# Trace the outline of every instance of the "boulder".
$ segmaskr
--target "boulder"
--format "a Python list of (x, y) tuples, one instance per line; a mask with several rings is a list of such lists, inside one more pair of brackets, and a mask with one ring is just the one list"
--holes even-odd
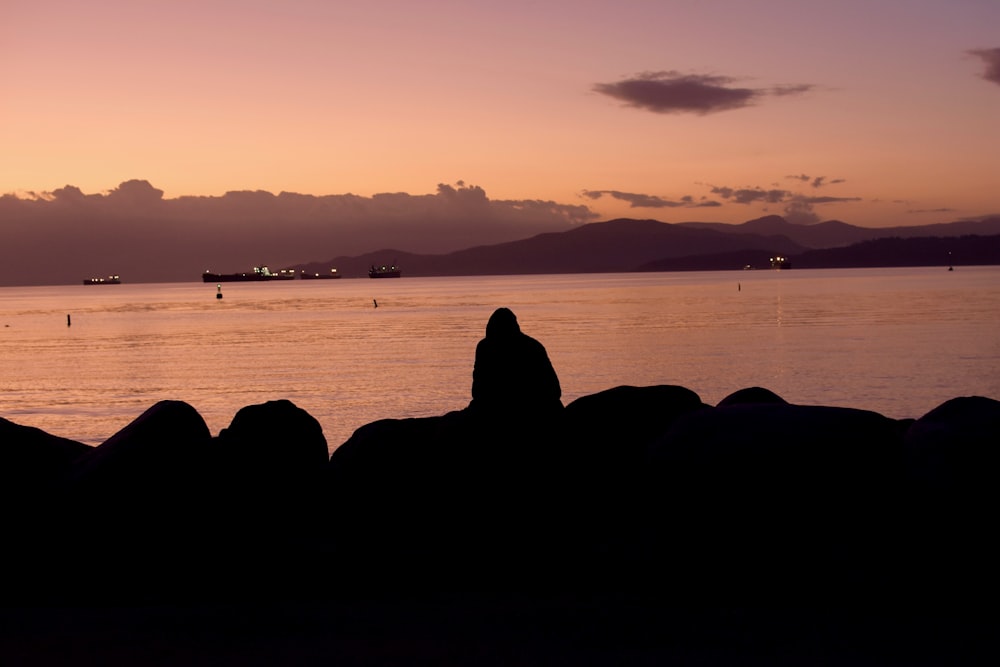
[(980, 496), (984, 501), (988, 495), (996, 498), (997, 490), (996, 480), (1000, 470), (1000, 401), (980, 396), (969, 396), (950, 399), (911, 423), (904, 436), (907, 473), (914, 483), (929, 492)]
[(164, 400), (157, 403), (104, 442), (76, 458), (55, 495), (57, 508), (48, 516), (45, 549), (50, 556), (34, 568), (34, 574), (45, 578), (45, 582), (34, 582), (38, 596), (47, 589), (49, 595), (105, 601), (136, 600), (192, 589), (194, 574), (201, 570), (206, 538), (212, 528), (205, 522), (205, 489), (215, 467), (210, 449), (211, 439), (207, 425), (195, 409), (185, 402)]
[(69, 477), (74, 492), (95, 501), (102, 499), (108, 503), (107, 508), (129, 506), (131, 511), (144, 502), (170, 502), (171, 498), (182, 500), (194, 479), (199, 477), (200, 468), (211, 441), (211, 434), (203, 418), (193, 407), (182, 401), (164, 400), (155, 404), (114, 435), (76, 460)]
[(329, 506), (339, 509), (334, 526), (339, 560), (350, 564), (355, 581), (368, 581), (374, 586), (450, 587), (472, 582), (485, 586), (499, 586), (539, 579), (551, 554), (550, 546), (565, 529), (565, 514), (558, 510), (574, 500), (562, 492), (566, 481), (556, 471), (567, 462), (564, 454), (554, 449), (562, 444), (555, 431), (558, 419), (542, 422), (494, 421), (495, 415), (467, 409), (436, 417), (377, 421), (359, 428), (330, 458), (328, 481)]
[(742, 404), (758, 404), (762, 403), (781, 404), (787, 403), (787, 401), (772, 391), (761, 387), (750, 387), (735, 391), (722, 399), (717, 405), (717, 407), (724, 407), (729, 405)]
[(1000, 593), (1000, 579), (995, 572), (1000, 553), (993, 530), (1000, 493), (997, 482), (1000, 471), (1000, 401), (980, 396), (969, 396), (950, 399), (911, 423), (904, 436), (904, 469), (907, 486), (905, 522), (907, 539), (900, 541), (907, 557), (900, 560), (900, 587), (913, 592), (912, 597), (925, 606), (948, 606), (965, 599), (967, 604), (990, 605)]
[(329, 460), (328, 445), (320, 424), (312, 415), (288, 400), (274, 400), (260, 404), (243, 407), (236, 414), (228, 427), (221, 430), (215, 442), (228, 474), (241, 478), (238, 483), (253, 485), (257, 494), (269, 494), (274, 490), (293, 491), (310, 479), (319, 479)]
[(20, 502), (27, 502), (25, 495), (39, 497), (52, 493), (54, 487), (71, 468), (74, 461), (90, 451), (91, 447), (83, 443), (49, 434), (38, 428), (20, 425), (0, 417), (0, 491), (1, 497), (18, 498)]
[(878, 579), (897, 554), (893, 546), (899, 492), (902, 430), (898, 422), (873, 412), (847, 408), (754, 402), (729, 404), (684, 415), (650, 448), (649, 519), (645, 534), (651, 558), (665, 558), (690, 575), (692, 590), (702, 587), (724, 594), (748, 594), (751, 600), (787, 596), (849, 596)]
[(319, 550), (324, 541), (326, 507), (322, 503), (321, 487), (329, 456), (326, 439), (318, 420), (289, 400), (273, 400), (241, 408), (212, 442), (217, 463), (206, 515), (212, 517), (213, 528), (209, 537), (214, 543), (212, 585), (229, 597), (265, 597), (277, 594), (309, 595), (322, 579), (326, 563), (321, 564)]
[(607, 465), (608, 461), (627, 462), (633, 465), (645, 462), (648, 447), (655, 438), (663, 434), (680, 417), (705, 407), (698, 395), (689, 389), (671, 385), (657, 385), (648, 387), (620, 386), (578, 398), (566, 406), (564, 416), (565, 436), (574, 443), (573, 450), (579, 454), (583, 450), (600, 459), (600, 465)]

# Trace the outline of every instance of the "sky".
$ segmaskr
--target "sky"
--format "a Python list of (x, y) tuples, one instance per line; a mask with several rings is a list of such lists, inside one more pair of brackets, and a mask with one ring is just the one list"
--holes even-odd
[(378, 197), (395, 196), (395, 204), (432, 203), (457, 192), (512, 211), (542, 209), (570, 224), (621, 217), (738, 223), (772, 213), (802, 224), (834, 219), (869, 227), (928, 224), (1000, 214), (1000, 3), (996, 0), (698, 0), (530, 1), (293, 0), (4, 0), (0, 32), (0, 147), (0, 198), (38, 201), (111, 195), (136, 182), (164, 200), (221, 199), (234, 192), (296, 193), (380, 210)]

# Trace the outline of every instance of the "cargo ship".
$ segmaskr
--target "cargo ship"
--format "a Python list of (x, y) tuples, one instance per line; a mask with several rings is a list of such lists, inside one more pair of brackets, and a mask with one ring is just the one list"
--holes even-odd
[(223, 274), (207, 271), (202, 274), (203, 282), (207, 283), (220, 282), (255, 282), (289, 280), (295, 279), (297, 273), (292, 269), (283, 269), (277, 272), (272, 272), (265, 264), (264, 266), (254, 267), (251, 273), (241, 273)]
[(400, 269), (395, 265), (386, 265), (378, 266), (372, 265), (369, 270), (368, 274), (370, 278), (397, 278), (401, 277)]
[(309, 272), (302, 270), (299, 277), (304, 280), (309, 279), (339, 279), (341, 276), (336, 268), (331, 268), (329, 273)]
[(84, 285), (94, 285), (117, 284), (121, 284), (120, 275), (115, 274), (104, 277), (98, 277), (86, 278), (82, 281)]

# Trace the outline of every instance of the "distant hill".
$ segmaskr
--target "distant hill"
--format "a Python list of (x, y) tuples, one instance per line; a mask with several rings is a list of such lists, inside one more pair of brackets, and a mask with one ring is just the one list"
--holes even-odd
[(813, 250), (791, 257), (793, 268), (853, 268), (870, 267), (925, 266), (1000, 265), (1000, 234), (988, 236), (970, 235), (955, 237), (931, 237), (909, 238), (890, 237), (871, 240), (845, 247)]
[(800, 246), (812, 249), (842, 247), (869, 240), (886, 237), (912, 238), (919, 237), (947, 237), (969, 235), (991, 235), (1000, 234), (1000, 217), (996, 216), (976, 221), (961, 221), (918, 226), (905, 226), (886, 228), (873, 228), (859, 227), (835, 220), (809, 225), (799, 225), (790, 223), (780, 216), (772, 215), (737, 224), (689, 222), (676, 224), (685, 227), (716, 230), (734, 234), (777, 235), (784, 236)]
[[(994, 265), (1000, 264), (1000, 235), (984, 236), (968, 235), (959, 237), (883, 238), (863, 242), (844, 247), (813, 250), (787, 254), (793, 268), (803, 269), (816, 268), (865, 268), (884, 267)], [(737, 252), (663, 259), (647, 263), (636, 269), (642, 271), (722, 270), (741, 268), (748, 265), (757, 269), (770, 267), (770, 255), (757, 252)]]
[(638, 266), (662, 258), (752, 249), (789, 254), (800, 252), (806, 249), (783, 236), (768, 236), (753, 234), (732, 234), (712, 229), (700, 229), (650, 220), (620, 219), (584, 225), (565, 232), (541, 234), (524, 240), (472, 248), (441, 255), (415, 255), (393, 250), (384, 250), (355, 257), (336, 257), (328, 265), (313, 263), (294, 267), (312, 271), (324, 271), (335, 265), (344, 276), (365, 275), (370, 264), (398, 263), (407, 276), (480, 275), (624, 272), (635, 270)]
[(396, 263), (406, 276), (486, 275), (742, 269), (746, 264), (758, 268), (769, 268), (769, 258), (777, 253), (791, 257), (794, 268), (937, 265), (949, 263), (949, 250), (953, 264), (1000, 264), (995, 244), (1000, 236), (1000, 218), (920, 227), (898, 227), (887, 230), (860, 228), (836, 220), (809, 226), (792, 225), (779, 216), (769, 216), (738, 225), (707, 223), (664, 223), (653, 220), (620, 219), (584, 225), (565, 232), (542, 234), (518, 241), (472, 248), (441, 255), (420, 255), (390, 248), (354, 257), (340, 256), (325, 263), (311, 262), (294, 268), (324, 272), (335, 265), (343, 276), (364, 277), (372, 264)]

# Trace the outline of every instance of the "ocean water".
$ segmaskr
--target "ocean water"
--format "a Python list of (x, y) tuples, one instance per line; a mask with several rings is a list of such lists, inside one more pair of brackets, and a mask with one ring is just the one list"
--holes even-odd
[(619, 385), (682, 384), (713, 404), (740, 388), (763, 385), (795, 403), (865, 408), (896, 418), (917, 417), (955, 396), (982, 395), (1000, 399), (1000, 267), (959, 267), (953, 272), (940, 268), (757, 271), (334, 280), (222, 285), (223, 299), (217, 299), (214, 283), (127, 284), (117, 285), (0, 288), (0, 417), (90, 444), (100, 444), (160, 399), (186, 400), (202, 414), (214, 434), (226, 426), (241, 406), (287, 398), (319, 419), (332, 450), (357, 428), (376, 419), (433, 416), (468, 405), (475, 347), (494, 308), (508, 306), (517, 314), (523, 331), (544, 343), (562, 384), (564, 402)]

